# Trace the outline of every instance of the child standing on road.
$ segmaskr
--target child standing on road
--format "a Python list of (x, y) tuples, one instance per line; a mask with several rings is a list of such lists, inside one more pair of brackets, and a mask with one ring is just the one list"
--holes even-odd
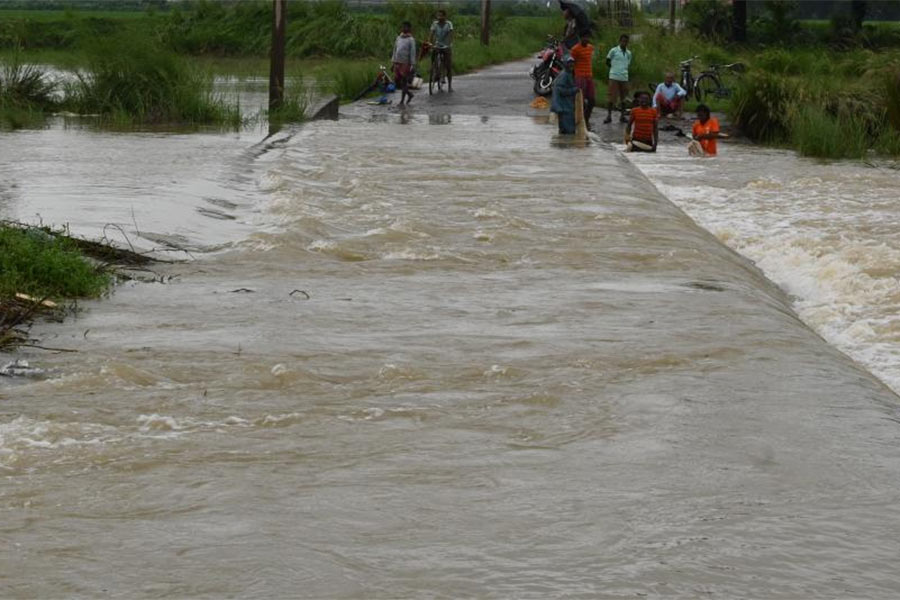
[(694, 122), (692, 129), (692, 136), (695, 141), (699, 143), (704, 155), (713, 156), (717, 155), (717, 141), (720, 131), (718, 120), (710, 115), (710, 109), (705, 104), (699, 104), (696, 111), (698, 120)]
[(584, 115), (586, 129), (590, 130), (590, 118), (595, 102), (595, 86), (592, 74), (592, 60), (594, 48), (590, 43), (588, 34), (583, 33), (580, 38), (580, 43), (575, 45), (571, 50), (570, 54), (575, 61), (574, 66), (575, 83), (578, 88), (582, 90), (585, 104)]
[(637, 96), (639, 106), (632, 108), (630, 120), (626, 129), (625, 139), (628, 146), (628, 151), (656, 152), (658, 137), (658, 124), (659, 116), (657, 110), (651, 106), (650, 94), (646, 92), (639, 92)]
[(608, 107), (608, 114), (603, 123), (611, 123), (613, 106), (617, 95), (620, 103), (620, 122), (626, 122), (625, 111), (625, 100), (628, 93), (629, 69), (633, 56), (631, 51), (626, 48), (629, 40), (629, 35), (622, 34), (619, 40), (619, 45), (609, 51), (606, 58), (606, 63), (609, 68)]
[(401, 91), (401, 99), (399, 105), (402, 106), (413, 99), (413, 95), (409, 90), (409, 83), (415, 64), (416, 51), (415, 40), (411, 35), (411, 22), (406, 21), (401, 24), (401, 32), (395, 41), (392, 58), (395, 84)]

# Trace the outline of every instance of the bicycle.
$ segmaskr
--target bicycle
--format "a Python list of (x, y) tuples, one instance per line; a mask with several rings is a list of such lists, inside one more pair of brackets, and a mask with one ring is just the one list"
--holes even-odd
[(732, 89), (723, 85), (721, 79), (722, 71), (727, 70), (733, 73), (743, 73), (746, 67), (741, 63), (732, 63), (723, 65), (713, 64), (703, 70), (701, 74), (694, 83), (694, 92), (697, 100), (701, 102), (710, 100), (710, 98), (720, 99), (731, 98)]
[(449, 71), (445, 62), (445, 56), (444, 52), (450, 48), (445, 48), (431, 47), (431, 69), (429, 79), (429, 95), (433, 95), (435, 84), (441, 93), (442, 92), (445, 78), (449, 75)]
[(700, 75), (695, 79), (692, 72), (691, 65), (699, 57), (695, 56), (687, 60), (680, 62), (681, 79), (680, 84), (689, 96), (694, 96), (698, 102), (708, 101), (711, 97), (718, 98), (730, 98), (732, 90), (722, 84), (721, 79), (722, 71), (726, 69), (734, 73), (741, 73), (745, 71), (745, 66), (741, 63), (734, 63), (722, 65), (713, 64), (702, 70)]

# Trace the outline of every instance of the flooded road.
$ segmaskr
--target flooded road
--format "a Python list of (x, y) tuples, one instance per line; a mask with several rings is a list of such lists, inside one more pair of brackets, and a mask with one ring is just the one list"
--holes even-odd
[[(156, 269), (166, 283), (128, 283), (62, 324), (40, 324), (34, 330), (46, 345), (76, 349), (77, 353), (22, 352), (45, 376), (0, 386), (0, 540), (0, 595), (7, 597), (636, 597), (894, 598), (900, 591), (900, 452), (897, 396), (801, 322), (784, 292), (663, 197), (624, 156), (605, 144), (578, 146), (555, 138), (547, 125), (524, 115), (530, 86), (516, 68), (456, 81), (457, 96), (409, 112), (348, 106), (342, 119), (285, 130), (260, 145), (262, 134), (170, 136), (51, 130), (1, 135), (3, 216), (64, 219), (78, 232), (96, 235), (115, 221), (141, 247), (158, 246), (160, 236), (176, 235), (194, 259)], [(499, 97), (521, 87), (521, 103), (478, 110), (477, 96), (492, 85)], [(71, 161), (120, 143), (116, 165), (89, 163), (62, 176)]]

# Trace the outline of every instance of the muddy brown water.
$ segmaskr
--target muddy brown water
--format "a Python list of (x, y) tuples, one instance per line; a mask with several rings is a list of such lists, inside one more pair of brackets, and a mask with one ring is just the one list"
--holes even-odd
[[(883, 384), (801, 321), (790, 298), (751, 263), (693, 222), (611, 145), (567, 143), (525, 112), (529, 82), (516, 65), (457, 80), (457, 93), (404, 114), (385, 108), (347, 107), (342, 119), (284, 130), (263, 142), (259, 130), (230, 134), (118, 134), (77, 127), (1, 134), (0, 210), (4, 216), (70, 223), (74, 231), (101, 236), (105, 223), (117, 223), (138, 247), (187, 248), (188, 262), (156, 268), (166, 283), (126, 283), (62, 324), (39, 324), (34, 331), (47, 345), (76, 349), (77, 353), (20, 352), (40, 374), (0, 386), (0, 597), (612, 597), (893, 598), (900, 592), (900, 453), (897, 397)], [(478, 103), (491, 89), (518, 97), (504, 107)]]

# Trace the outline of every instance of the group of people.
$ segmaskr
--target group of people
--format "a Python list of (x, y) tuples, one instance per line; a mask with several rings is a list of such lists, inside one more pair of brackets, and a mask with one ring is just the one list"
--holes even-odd
[[(626, 111), (626, 99), (628, 95), (629, 70), (634, 55), (628, 47), (629, 36), (624, 34), (619, 37), (619, 43), (608, 51), (605, 61), (609, 70), (607, 112), (604, 124), (611, 123), (614, 106), (618, 100), (621, 122), (626, 123), (625, 140), (628, 151), (656, 152), (659, 136), (659, 118), (670, 116), (681, 120), (687, 91), (675, 82), (673, 72), (666, 73), (664, 81), (657, 86), (653, 95), (644, 91), (634, 93), (634, 105), (630, 112)], [(561, 0), (560, 4), (566, 24), (562, 43), (566, 51), (563, 59), (564, 69), (552, 84), (551, 111), (557, 114), (560, 134), (576, 133), (574, 100), (578, 91), (583, 93), (585, 126), (590, 130), (590, 119), (596, 103), (596, 96), (592, 62), (595, 49), (590, 42), (591, 26), (582, 10), (575, 5)], [(692, 154), (716, 155), (719, 124), (706, 105), (701, 104), (696, 109), (697, 119), (692, 128), (693, 141), (690, 148)]]
[[(392, 56), (392, 62), (395, 85), (401, 92), (400, 106), (408, 105), (412, 100), (414, 96), (410, 90), (410, 83), (416, 70), (417, 57), (415, 39), (412, 34), (412, 27), (410, 21), (404, 21), (401, 25), (401, 32), (395, 40)], [(447, 19), (446, 11), (439, 10), (430, 28), (428, 43), (434, 53), (441, 53), (446, 70), (448, 92), (452, 92), (452, 57), (453, 23)]]

